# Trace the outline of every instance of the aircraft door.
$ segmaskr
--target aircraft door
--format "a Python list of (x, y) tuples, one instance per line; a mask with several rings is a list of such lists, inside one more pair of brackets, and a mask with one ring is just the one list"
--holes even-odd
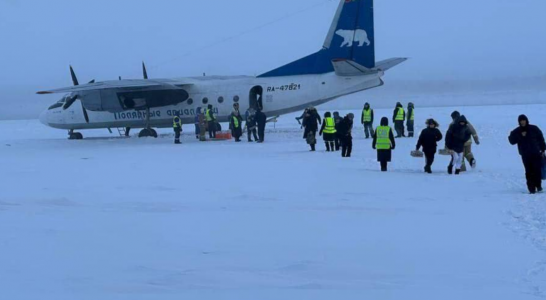
[(263, 87), (261, 86), (255, 86), (250, 90), (249, 97), (249, 107), (255, 110), (259, 108), (263, 110)]

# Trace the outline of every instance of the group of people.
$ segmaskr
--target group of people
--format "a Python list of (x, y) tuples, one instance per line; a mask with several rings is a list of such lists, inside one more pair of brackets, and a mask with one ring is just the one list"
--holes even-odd
[[(247, 132), (248, 142), (252, 142), (255, 141), (259, 143), (263, 143), (265, 136), (265, 128), (267, 121), (266, 115), (262, 111), (260, 107), (256, 109), (250, 108), (245, 112), (245, 127)], [(243, 134), (243, 127), (242, 129), (243, 118), (239, 110), (239, 104), (235, 103), (233, 106), (233, 110), (230, 116), (230, 128), (232, 135), (236, 142), (241, 142), (241, 138)], [(251, 138), (254, 137), (254, 140)]]
[[(440, 154), (450, 155), (451, 159), (447, 169), (448, 174), (458, 175), (466, 170), (466, 160), (472, 168), (476, 168), (476, 160), (472, 152), (472, 143), (481, 144), (477, 131), (464, 115), (455, 110), (451, 115), (452, 121), (447, 130), (445, 137), (439, 129), (439, 123), (433, 119), (427, 119), (425, 128), (420, 133), (414, 153), (425, 157), (425, 173), (432, 173), (432, 168), (438, 148), (438, 143), (445, 138), (445, 148), (440, 150)], [(323, 138), (327, 152), (336, 152), (341, 150), (342, 157), (351, 157), (353, 142), (352, 130), (355, 115), (351, 113), (342, 118), (337, 111), (333, 113), (327, 112), (321, 117), (315, 107), (309, 106), (300, 117), (296, 118), (304, 130), (303, 138), (307, 141), (311, 151), (316, 151), (317, 133)], [(381, 118), (380, 126), (374, 128), (374, 112), (369, 103), (365, 103), (362, 113), (361, 121), (366, 139), (373, 138), (372, 148), (377, 150), (377, 159), (383, 172), (388, 171), (388, 164), (392, 159), (392, 152), (396, 147), (396, 138), (406, 137), (404, 123), (407, 127), (409, 137), (414, 137), (415, 105), (409, 102), (407, 112), (400, 103), (397, 104), (393, 114), (394, 131), (389, 125), (389, 119), (385, 117)], [(542, 131), (536, 126), (529, 124), (529, 120), (524, 114), (518, 118), (519, 126), (510, 133), (509, 142), (513, 145), (517, 145), (526, 171), (527, 185), (531, 194), (543, 191), (542, 184), (542, 167), (546, 160), (546, 144)], [(249, 108), (243, 117), (239, 110), (239, 104), (235, 103), (229, 119), (230, 129), (236, 142), (240, 142), (244, 131), (242, 125), (244, 120), (248, 142), (264, 143), (266, 116), (260, 109)], [(203, 111), (198, 107), (195, 119), (196, 137), (203, 141), (207, 130), (211, 139), (215, 138), (219, 126), (211, 104)], [(175, 143), (179, 145), (182, 128), (182, 122), (178, 115), (173, 118), (173, 127), (175, 134)]]
[[(255, 141), (263, 144), (265, 136), (265, 129), (267, 118), (260, 108), (255, 110), (250, 108), (246, 111), (244, 119), (240, 112), (238, 103), (234, 103), (232, 112), (229, 117), (229, 126), (232, 136), (235, 140), (235, 142), (241, 142), (241, 138), (243, 134), (243, 121), (245, 122), (245, 126), (249, 142)], [(204, 111), (200, 106), (196, 111), (195, 120), (195, 130), (196, 138), (202, 141), (206, 141), (206, 134), (208, 131), (209, 139), (215, 139), (217, 132), (221, 130), (221, 127), (214, 112), (213, 107), (210, 103)], [(181, 144), (180, 138), (182, 131), (182, 122), (179, 116), (177, 114), (173, 119), (173, 129), (175, 133), (175, 144)]]
[(310, 105), (299, 118), (296, 118), (301, 124), (304, 129), (304, 133), (303, 137), (307, 142), (310, 147), (312, 152), (316, 151), (316, 146), (317, 142), (316, 137), (317, 131), (320, 136), (323, 137), (327, 152), (336, 152), (341, 150), (342, 157), (351, 157), (353, 143), (352, 130), (353, 126), (354, 114), (350, 113), (344, 117), (340, 116), (339, 112), (326, 112), (324, 115), (324, 119), (321, 118), (316, 108)]

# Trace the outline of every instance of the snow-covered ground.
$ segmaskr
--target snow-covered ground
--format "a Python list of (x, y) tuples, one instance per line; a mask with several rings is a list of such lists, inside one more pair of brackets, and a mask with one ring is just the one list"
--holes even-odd
[[(115, 138), (106, 131), (84, 132), (90, 138), (82, 141), (67, 141), (65, 132), (44, 127), (36, 121), (0, 121), (0, 299), (368, 299), (534, 299), (546, 296), (546, 195), (526, 195), (521, 163), (516, 148), (507, 144), (507, 134), (517, 123), (517, 115), (526, 113), (532, 122), (546, 129), (546, 105), (459, 108), (477, 128), (483, 143), (475, 148), (479, 168), (458, 177), (445, 174), (448, 157), (438, 156), (433, 175), (422, 174), (423, 161), (409, 156), (417, 139), (399, 139), (390, 173), (380, 173), (370, 141), (364, 139), (360, 125), (356, 127), (353, 158), (343, 160), (338, 153), (326, 153), (321, 143), (317, 153), (310, 153), (292, 116), (282, 117), (276, 127), (268, 127), (265, 144), (222, 142), (198, 143), (191, 133), (184, 134), (184, 145), (174, 145), (169, 130), (160, 139)], [(417, 109), (417, 124), (420, 132), (425, 119), (432, 116), (439, 120), (445, 132), (452, 108)], [(376, 110), (376, 117), (392, 115), (392, 110)]]

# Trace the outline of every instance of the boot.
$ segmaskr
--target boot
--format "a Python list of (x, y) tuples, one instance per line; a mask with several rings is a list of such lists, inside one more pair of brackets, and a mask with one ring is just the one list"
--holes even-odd
[(327, 142), (325, 143), (327, 151), (326, 149), (327, 153), (328, 152), (332, 151), (330, 149), (330, 144)]
[(431, 166), (426, 166), (425, 168), (425, 172), (429, 174), (431, 174), (432, 173)]
[(473, 157), (469, 162), (473, 170), (474, 169), (476, 168), (476, 161)]
[(453, 174), (453, 165), (449, 165), (448, 168), (448, 174), (451, 174), (449, 175)]
[(460, 175), (461, 171), (461, 169), (457, 169), (455, 172), (455, 175)]
[(310, 146), (311, 148), (311, 152), (314, 152), (315, 150), (315, 144), (311, 144)]

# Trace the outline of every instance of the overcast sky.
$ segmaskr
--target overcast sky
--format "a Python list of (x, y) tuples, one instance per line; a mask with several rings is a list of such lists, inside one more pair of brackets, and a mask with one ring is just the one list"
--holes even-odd
[[(316, 51), (321, 47), (338, 4), (338, 0), (253, 0), (157, 0), (153, 1), (131, 0), (96, 0), (92, 1), (66, 0), (0, 0), (0, 100), (5, 112), (11, 109), (32, 111), (55, 101), (55, 96), (34, 96), (37, 89), (63, 87), (71, 84), (68, 69), (69, 64), (73, 64), (80, 81), (115, 79), (120, 75), (125, 78), (141, 76), (140, 63), (144, 60), (149, 66), (149, 76), (154, 77), (198, 76), (202, 73), (224, 75), (257, 75)], [(443, 80), (512, 78), (517, 79), (546, 75), (546, 0), (375, 0), (377, 60), (392, 57), (411, 57), (409, 62), (393, 70), (387, 77), (391, 80)]]

